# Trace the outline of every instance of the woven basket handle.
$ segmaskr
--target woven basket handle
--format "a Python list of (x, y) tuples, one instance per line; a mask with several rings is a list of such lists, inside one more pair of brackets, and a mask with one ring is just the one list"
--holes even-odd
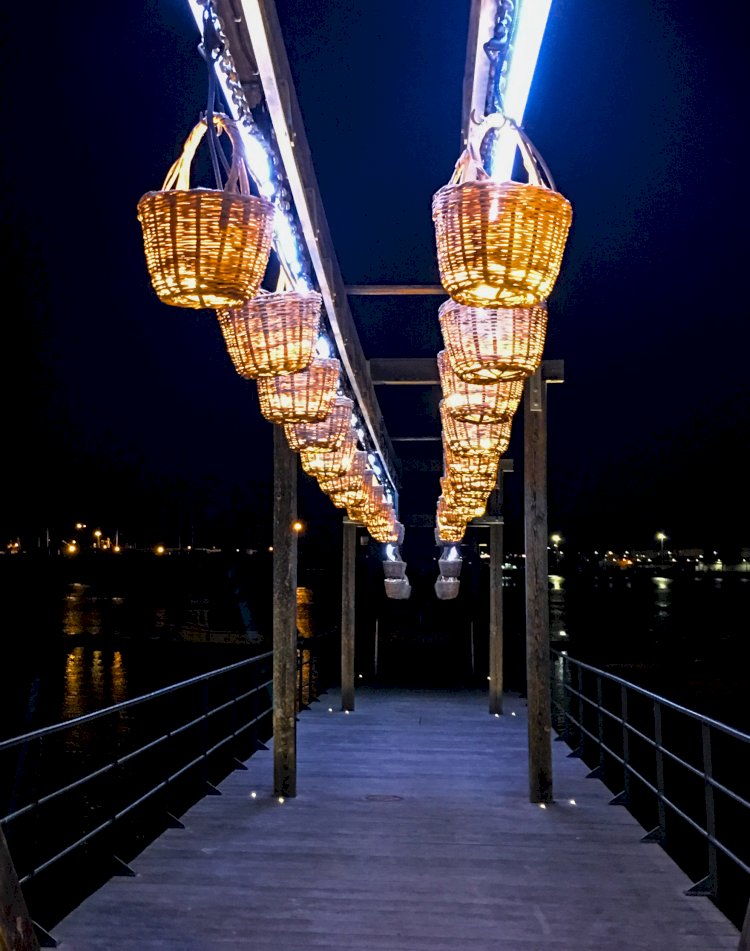
[(519, 151), (530, 183), (538, 186), (556, 190), (550, 171), (540, 154), (526, 134), (513, 119), (500, 113), (492, 113), (477, 121), (472, 114), (470, 133), (466, 149), (456, 164), (450, 184), (466, 181), (485, 179), (489, 177), (481, 161), (481, 145), (489, 131), (493, 129), (501, 129), (507, 125), (516, 134)]
[[(248, 167), (241, 139), (238, 132), (236, 123), (224, 114), (215, 113), (213, 119), (219, 133), (225, 132), (229, 138), (232, 145), (232, 155), (231, 164), (224, 190), (238, 192), (244, 195), (251, 195)], [(191, 131), (184, 145), (182, 153), (169, 170), (161, 190), (177, 189), (187, 191), (190, 187), (190, 174), (192, 163), (198, 147), (207, 130), (207, 123), (203, 118)]]

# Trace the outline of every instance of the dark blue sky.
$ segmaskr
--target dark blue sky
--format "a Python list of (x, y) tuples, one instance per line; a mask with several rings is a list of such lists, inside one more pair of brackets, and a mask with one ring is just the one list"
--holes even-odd
[[(145, 191), (157, 188), (204, 105), (206, 78), (185, 0), (144, 0), (80, 9), (43, 0), (32, 23), (2, 37), (2, 99), (7, 126), (1, 160), (5, 306), (0, 353), (6, 395), (0, 534), (62, 530), (71, 519), (84, 518), (150, 541), (149, 534), (197, 532), (254, 545), (266, 537), (271, 427), (260, 416), (253, 386), (235, 377), (212, 314), (167, 308), (157, 301), (148, 282), (134, 206)], [(750, 544), (750, 525), (740, 456), (747, 439), (750, 403), (743, 359), (749, 347), (745, 291), (748, 203), (742, 164), (747, 91), (743, 39), (728, 6), (670, 0), (555, 0), (524, 125), (574, 207), (574, 223), (560, 279), (551, 297), (547, 357), (565, 359), (567, 383), (549, 391), (550, 529), (599, 546), (649, 547), (657, 530), (668, 532), (675, 545)], [(430, 197), (449, 177), (457, 154), (469, 0), (413, 0), (409, 3), (279, 0), (279, 11), (329, 221), (346, 283), (437, 283)], [(430, 356), (441, 346), (436, 313), (439, 300), (352, 301), (366, 356)], [(383, 392), (385, 421), (394, 436), (435, 430), (436, 393), (409, 389)], [(519, 472), (507, 480), (509, 538), (520, 541), (522, 426), (518, 419), (510, 452)], [(404, 491), (410, 509), (434, 510), (432, 485), (422, 483)], [(303, 483), (303, 506), (334, 519), (314, 487)]]

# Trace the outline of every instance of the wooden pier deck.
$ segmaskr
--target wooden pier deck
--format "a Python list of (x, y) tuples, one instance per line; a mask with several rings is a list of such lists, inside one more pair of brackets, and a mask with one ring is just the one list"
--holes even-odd
[(136, 878), (114, 878), (51, 930), (65, 951), (148, 951), (152, 949), (286, 951), (661, 951), (738, 949), (739, 933), (708, 899), (683, 895), (690, 883), (658, 845), (639, 842), (643, 830), (624, 808), (608, 805), (610, 794), (561, 743), (554, 743), (555, 803), (544, 809), (527, 801), (526, 723), (524, 702), (511, 697), (501, 718), (490, 717), (482, 692), (359, 690), (355, 713), (341, 714), (338, 695), (331, 692), (298, 716), (298, 797), (281, 804), (272, 797), (272, 753), (261, 750), (221, 785), (222, 796), (206, 797), (182, 817), (187, 828), (167, 831), (133, 862)]

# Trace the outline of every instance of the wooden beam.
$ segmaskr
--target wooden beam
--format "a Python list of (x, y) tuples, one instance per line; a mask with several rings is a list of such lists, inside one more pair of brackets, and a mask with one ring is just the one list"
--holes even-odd
[[(274, 0), (216, 0), (217, 12), (224, 21), (231, 17), (239, 29), (244, 29), (257, 69), (276, 138), (277, 146), (309, 256), (343, 368), (374, 446), (381, 458), (387, 475), (394, 487), (398, 486), (393, 453), (348, 301), (323, 205)], [(237, 65), (241, 75), (246, 65), (243, 61), (244, 45), (240, 44), (231, 53), (241, 61)]]
[(439, 376), (435, 356), (425, 358), (374, 358), (369, 361), (370, 375), (374, 385), (439, 385)]
[(441, 442), (443, 437), (439, 436), (411, 436), (393, 437), (392, 442)]
[(348, 296), (442, 296), (447, 298), (448, 294), (441, 285), (347, 285), (345, 289)]
[(553, 790), (551, 738), (550, 659), (548, 576), (546, 388), (539, 369), (526, 383), (524, 398), (524, 484), (526, 611), (526, 661), (528, 717), (529, 797), (532, 803), (548, 803), (553, 801)]
[(277, 797), (296, 797), (296, 708), (297, 636), (296, 613), (297, 561), (297, 536), (292, 527), (296, 514), (297, 492), (297, 456), (289, 447), (282, 426), (273, 425), (274, 474), (273, 531), (273, 720), (274, 792)]

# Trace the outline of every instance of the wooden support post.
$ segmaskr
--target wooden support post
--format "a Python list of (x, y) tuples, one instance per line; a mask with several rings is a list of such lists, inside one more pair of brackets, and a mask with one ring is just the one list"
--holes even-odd
[(353, 711), (355, 706), (354, 681), (355, 627), (355, 580), (357, 529), (357, 524), (346, 519), (343, 523), (342, 584), (341, 649), (341, 710), (346, 711)]
[(38, 951), (39, 947), (34, 930), (2, 829), (0, 827), (0, 947), (5, 951)]
[(289, 448), (282, 426), (274, 425), (274, 432), (273, 584), (273, 738), (274, 760), (274, 795), (286, 797), (296, 797), (296, 672), (297, 632), (296, 625), (297, 537), (292, 525), (296, 517), (297, 489), (297, 455)]
[(525, 511), (526, 648), (528, 726), (529, 784), (530, 802), (547, 803), (553, 801), (553, 785), (551, 751), (551, 731), (552, 727), (550, 685), (547, 526), (547, 506), (546, 385), (539, 370), (526, 383), (524, 398), (524, 489)]
[(503, 523), (499, 522), (489, 526), (490, 537), (489, 590), (490, 601), (489, 612), (489, 674), (490, 678), (489, 699), (489, 714), (502, 714), (503, 710), (503, 594), (502, 585), (503, 545)]

